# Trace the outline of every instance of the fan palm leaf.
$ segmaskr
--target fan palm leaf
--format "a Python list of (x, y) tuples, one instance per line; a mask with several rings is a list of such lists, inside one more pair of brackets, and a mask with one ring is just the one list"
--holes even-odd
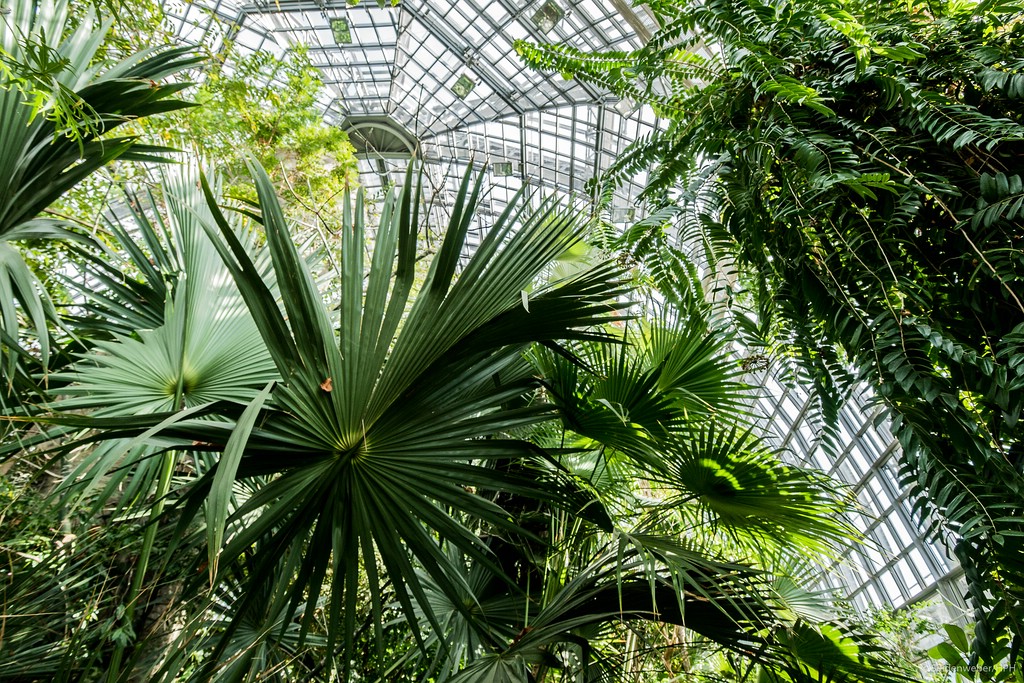
[(690, 429), (694, 424), (714, 419), (743, 420), (743, 387), (738, 366), (729, 360), (727, 338), (716, 332), (708, 332), (703, 320), (672, 316), (666, 311), (658, 321), (627, 330), (620, 345), (582, 344), (570, 349), (579, 361), (566, 354), (543, 349), (535, 355), (539, 370), (545, 378), (554, 403), (559, 406), (564, 426), (580, 435), (621, 451), (643, 463), (654, 467), (658, 442), (673, 433)]
[(730, 358), (727, 337), (708, 329), (701, 317), (663, 315), (659, 321), (641, 326), (639, 332), (627, 331), (621, 345), (586, 343), (573, 347), (579, 360), (544, 348), (533, 355), (572, 444), (586, 446), (590, 455), (566, 454), (562, 462), (597, 485), (608, 481), (607, 470), (617, 467), (634, 467), (632, 479), (643, 478), (651, 489), (645, 502), (627, 495), (628, 507), (661, 510), (668, 529), (702, 527), (708, 540), (720, 531), (756, 552), (781, 544), (815, 556), (855, 538), (855, 531), (842, 521), (841, 493), (824, 475), (783, 464), (782, 455), (756, 438), (745, 411), (744, 385), (739, 381), (741, 367)]
[[(171, 648), (157, 654), (166, 658), (149, 678), (157, 680), (160, 675), (172, 675), (174, 680), (204, 681), (210, 679), (188, 664), (190, 656), (215, 648), (224, 628), (237, 620), (241, 625), (234, 629), (216, 674), (216, 680), (225, 683), (259, 680), (276, 681), (293, 681), (297, 671), (306, 680), (316, 680), (316, 669), (326, 644), (323, 634), (321, 603), (316, 605), (314, 633), (303, 638), (300, 625), (305, 616), (302, 608), (291, 616), (288, 623), (283, 622), (289, 612), (287, 596), (276, 590), (276, 577), (272, 575), (258, 585), (248, 581), (249, 564), (246, 559), (225, 568), (223, 579), (213, 594), (188, 606), (191, 616)], [(248, 601), (247, 610), (242, 614), (236, 609), (245, 591), (256, 591), (255, 599)], [(322, 675), (330, 680), (337, 675), (334, 662), (328, 662)], [(192, 668), (192, 676), (187, 678), (178, 672)]]
[[(95, 349), (82, 357), (75, 372), (60, 378), (76, 381), (64, 391), (70, 397), (58, 404), (61, 409), (91, 408), (97, 416), (168, 412), (220, 400), (252, 400), (260, 388), (279, 375), (243, 299), (202, 226), (211, 216), (195, 170), (180, 169), (166, 175), (162, 187), (167, 206), (163, 229), (170, 244), (163, 245), (142, 210), (136, 214), (143, 235), (149, 237), (149, 257), (122, 231), (121, 245), (138, 252), (131, 264), (145, 263), (144, 282), (114, 282), (115, 287), (90, 293), (90, 297), (115, 330), (147, 319), (157, 323), (154, 329), (137, 328), (135, 337), (118, 333), (112, 341), (95, 340)], [(165, 300), (159, 303), (147, 299), (131, 301), (131, 294), (148, 285), (153, 294), (163, 293)], [(269, 264), (259, 260), (261, 273)]]
[[(182, 170), (166, 175), (163, 186), (168, 216), (161, 218), (163, 241), (140, 209), (135, 214), (143, 236), (148, 236), (149, 257), (123, 230), (118, 232), (134, 263), (140, 263), (144, 282), (108, 279), (113, 286), (89, 293), (96, 309), (109, 315), (107, 329), (122, 330), (112, 340), (92, 339), (93, 348), (82, 355), (73, 370), (55, 375), (55, 380), (69, 383), (55, 408), (65, 411), (88, 409), (94, 417), (120, 417), (172, 413), (179, 410), (199, 408), (218, 401), (249, 401), (256, 397), (262, 387), (279, 375), (241, 296), (202, 226), (211, 215), (195, 171)], [(152, 457), (155, 449), (140, 443), (114, 441), (101, 444), (73, 469), (68, 480), (73, 491), (78, 483), (86, 485), (79, 493), (94, 491), (97, 483), (104, 480), (103, 492), (96, 501), (100, 504), (127, 479), (132, 479), (121, 492), (125, 501), (144, 499), (155, 478), (160, 459)], [(159, 323), (155, 329), (139, 329), (132, 337), (122, 332), (126, 324), (148, 321)], [(153, 300), (132, 297), (140, 292), (168, 297), (158, 306)], [(93, 272), (112, 274), (98, 267)], [(114, 475), (104, 482), (111, 469)]]
[[(363, 256), (367, 232), (360, 195), (346, 214), (342, 234), (341, 299), (336, 318), (326, 306), (305, 263), (291, 241), (290, 230), (265, 172), (253, 165), (263, 225), (281, 296), (281, 303), (260, 276), (256, 264), (208, 192), (213, 221), (203, 221), (248, 306), (282, 379), (250, 408), (248, 419), (233, 431), (224, 423), (189, 421), (167, 426), (162, 436), (185, 444), (194, 439), (224, 452), (217, 467), (192, 489), (183, 525), (199, 511), (202, 502), (239, 479), (268, 476), (264, 485), (228, 517), (225, 547), (211, 547), (211, 571), (216, 577), (218, 561), (231, 563), (258, 542), (262, 551), (252, 561), (250, 580), (257, 583), (277, 574), (279, 593), (289, 596), (291, 614), (306, 604), (303, 625), (308, 628), (318, 600), (326, 594), (330, 643), (352, 639), (359, 581), (368, 581), (371, 595), (379, 596), (386, 576), (407, 615), (417, 607), (437, 626), (421, 576), (428, 576), (442, 592), (455, 600), (464, 586), (435, 540), (443, 536), (467, 555), (494, 566), (475, 530), (478, 525), (517, 530), (511, 517), (482, 492), (505, 491), (580, 510), (593, 501), (534, 445), (506, 436), (509, 431), (552, 418), (553, 408), (542, 403), (513, 404), (538, 386), (524, 352), (532, 343), (605, 337), (596, 325), (615, 318), (616, 298), (625, 292), (607, 263), (552, 285), (533, 287), (542, 270), (581, 237), (583, 219), (549, 201), (532, 212), (518, 196), (460, 269), (461, 254), (481, 186), (466, 175), (444, 240), (421, 286), (415, 286), (416, 235), (420, 227), (420, 194), (411, 172), (405, 188), (388, 196), (377, 227), (368, 269)], [(243, 613), (251, 593), (244, 593), (238, 608)], [(208, 510), (215, 520), (223, 511)]]
[(765, 550), (774, 545), (814, 556), (827, 554), (857, 538), (857, 533), (843, 517), (842, 491), (822, 473), (782, 463), (779, 452), (770, 448), (749, 430), (724, 427), (711, 423), (682, 438), (673, 438), (665, 443), (661, 473), (652, 473), (652, 480), (666, 487), (664, 507), (673, 511), (691, 502), (696, 504), (696, 524), (723, 531), (737, 541), (758, 550)]

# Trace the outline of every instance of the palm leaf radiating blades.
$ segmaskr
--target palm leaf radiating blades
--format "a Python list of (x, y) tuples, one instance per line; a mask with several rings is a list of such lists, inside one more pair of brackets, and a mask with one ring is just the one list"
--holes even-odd
[[(524, 306), (524, 297), (544, 268), (580, 238), (582, 225), (577, 215), (547, 201), (531, 212), (521, 196), (503, 213), (459, 272), (458, 267), (481, 184), (466, 173), (447, 232), (421, 287), (415, 287), (415, 254), (421, 198), (411, 172), (405, 187), (390, 194), (383, 206), (368, 272), (363, 261), (366, 232), (361, 194), (343, 225), (339, 317), (333, 320), (291, 239), (288, 226), (265, 172), (253, 166), (263, 221), (281, 295), (281, 308), (219, 210), (213, 211), (220, 232), (215, 241), (254, 317), (282, 377), (259, 416), (230, 438), (224, 426), (211, 423), (189, 425), (190, 433), (209, 443), (227, 444), (222, 462), (206, 481), (214, 489), (231, 485), (219, 472), (236, 468), (238, 478), (278, 474), (232, 514), (230, 522), (245, 520), (245, 526), (229, 538), (220, 556), (230, 561), (259, 541), (265, 550), (250, 571), (253, 582), (270, 575), (281, 557), (287, 558), (281, 589), (291, 593), (293, 610), (305, 602), (310, 615), (330, 574), (329, 639), (352, 638), (361, 570), (376, 602), (386, 576), (407, 614), (414, 614), (413, 601), (434, 621), (416, 566), (453, 599), (462, 587), (436, 538), (444, 538), (478, 561), (493, 564), (471, 526), (481, 523), (507, 529), (515, 527), (506, 513), (478, 490), (511, 491), (579, 510), (591, 502), (531, 444), (505, 436), (508, 431), (551, 418), (553, 408), (541, 403), (515, 405), (513, 400), (529, 394), (537, 385), (523, 351), (534, 342), (605, 337), (594, 326), (613, 319), (616, 299), (623, 293), (612, 266), (605, 263), (564, 281), (535, 289)], [(199, 501), (207, 489), (200, 486), (194, 493)]]

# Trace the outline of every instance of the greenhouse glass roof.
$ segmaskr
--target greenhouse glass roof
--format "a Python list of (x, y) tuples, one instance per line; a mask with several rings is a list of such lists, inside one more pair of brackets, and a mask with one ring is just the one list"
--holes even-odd
[[(523, 3), (512, 0), (463, 0), (455, 4), (409, 0), (393, 6), (390, 0), (366, 0), (352, 7), (340, 0), (165, 0), (165, 9), (180, 39), (217, 51), (229, 42), (243, 50), (266, 50), (279, 54), (294, 46), (306, 46), (327, 87), (322, 106), (327, 120), (349, 131), (361, 157), (362, 183), (371, 190), (398, 178), (410, 147), (431, 164), (435, 182), (445, 182), (452, 193), (469, 160), (489, 164), (490, 201), (483, 213), (498, 212), (523, 183), (553, 191), (581, 193), (587, 180), (608, 167), (631, 141), (660, 125), (652, 111), (583, 84), (525, 68), (512, 49), (514, 39), (563, 41), (588, 49), (632, 49), (638, 47), (656, 26), (650, 15), (630, 9), (622, 0), (604, 3), (584, 0), (564, 9), (554, 2)], [(646, 179), (641, 173), (615, 194), (610, 219), (623, 224), (643, 212), (634, 202)]]
[[(328, 88), (321, 104), (326, 120), (347, 130), (360, 155), (361, 182), (371, 191), (399, 180), (411, 152), (426, 160), (431, 180), (441, 196), (453, 196), (469, 162), (488, 163), (488, 197), (482, 207), (482, 220), (501, 211), (510, 196), (525, 184), (570, 195), (584, 192), (586, 181), (607, 168), (628, 144), (661, 124), (652, 111), (580, 83), (525, 68), (514, 54), (513, 41), (561, 42), (585, 49), (629, 50), (641, 46), (657, 25), (642, 8), (632, 8), (623, 0), (575, 0), (571, 5), (555, 0), (461, 0), (454, 2), (419, 0), (364, 0), (354, 7), (336, 0), (165, 0), (165, 8), (181, 41), (220, 51), (230, 42), (242, 50), (267, 50), (279, 55), (293, 46), (306, 45)], [(757, 403), (778, 439), (798, 461), (818, 467), (851, 485), (864, 512), (854, 521), (872, 542), (862, 550), (849, 552), (833, 580), (849, 589), (858, 607), (884, 603), (898, 605), (939, 595), (953, 605), (960, 604), (960, 571), (942, 548), (923, 540), (906, 494), (896, 484), (898, 447), (866, 391), (841, 412), (839, 457), (825, 455), (806, 393), (785, 385), (770, 371), (755, 378), (763, 388)], [(624, 225), (644, 215), (635, 199), (647, 178), (640, 173), (615, 192), (609, 219)]]
[(847, 551), (831, 578), (831, 585), (846, 588), (855, 606), (862, 609), (875, 605), (901, 606), (914, 602), (939, 598), (954, 609), (949, 617), (957, 617), (956, 608), (963, 608), (962, 569), (942, 546), (925, 540), (908, 494), (897, 485), (899, 444), (889, 431), (882, 407), (873, 404), (871, 391), (864, 387), (844, 405), (839, 414), (838, 455), (829, 455), (821, 441), (822, 428), (813, 410), (809, 394), (798, 387), (784, 385), (779, 376), (783, 373), (767, 371), (748, 381), (762, 388), (757, 403), (777, 442), (786, 448), (794, 460), (821, 470), (852, 487), (859, 509), (852, 521), (868, 542), (859, 549)]

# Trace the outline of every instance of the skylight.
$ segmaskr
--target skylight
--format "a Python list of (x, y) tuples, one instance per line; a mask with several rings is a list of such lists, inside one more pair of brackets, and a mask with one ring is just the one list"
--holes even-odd
[(564, 11), (552, 0), (547, 0), (532, 17), (532, 21), (540, 31), (547, 33), (551, 31), (555, 26), (564, 16)]

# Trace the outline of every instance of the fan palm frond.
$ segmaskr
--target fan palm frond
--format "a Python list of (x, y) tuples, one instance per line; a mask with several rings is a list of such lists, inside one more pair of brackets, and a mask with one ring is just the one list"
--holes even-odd
[[(457, 604), (462, 582), (432, 537), (441, 535), (469, 556), (488, 563), (488, 551), (463, 519), (500, 529), (523, 531), (481, 491), (508, 491), (579, 510), (591, 501), (532, 444), (503, 435), (517, 428), (551, 419), (553, 408), (542, 403), (509, 405), (538, 386), (522, 354), (531, 343), (605, 337), (595, 326), (615, 318), (615, 299), (624, 292), (611, 266), (604, 263), (561, 282), (533, 288), (539, 272), (580, 238), (584, 223), (578, 215), (547, 201), (535, 212), (514, 201), (460, 270), (460, 256), (478, 192), (467, 174), (448, 231), (421, 287), (415, 287), (415, 239), (420, 222), (420, 196), (412, 173), (404, 190), (392, 193), (383, 208), (368, 269), (362, 258), (366, 234), (361, 197), (357, 197), (342, 230), (341, 301), (337, 319), (328, 310), (295, 246), (268, 177), (254, 166), (262, 220), (281, 295), (281, 303), (262, 280), (250, 255), (209, 194), (212, 221), (203, 221), (248, 306), (281, 379), (244, 415), (235, 431), (219, 422), (180, 422), (166, 425), (161, 438), (195, 439), (223, 452), (219, 463), (192, 491), (183, 510), (187, 519), (199, 510), (198, 503), (231, 485), (232, 479), (271, 475), (259, 491), (228, 516), (225, 548), (211, 546), (211, 571), (217, 576), (217, 559), (229, 564), (257, 543), (264, 550), (253, 559), (250, 576), (257, 583), (273, 573), (281, 578), (275, 590), (289, 597), (290, 615), (305, 604), (304, 634), (318, 599), (328, 595), (329, 641), (351, 643), (360, 574), (370, 582), (370, 595), (379, 595), (386, 576), (407, 615), (421, 608), (434, 629), (438, 624), (420, 576), (426, 576)], [(238, 609), (244, 613), (250, 593), (244, 593)], [(239, 624), (225, 631), (225, 644)]]

